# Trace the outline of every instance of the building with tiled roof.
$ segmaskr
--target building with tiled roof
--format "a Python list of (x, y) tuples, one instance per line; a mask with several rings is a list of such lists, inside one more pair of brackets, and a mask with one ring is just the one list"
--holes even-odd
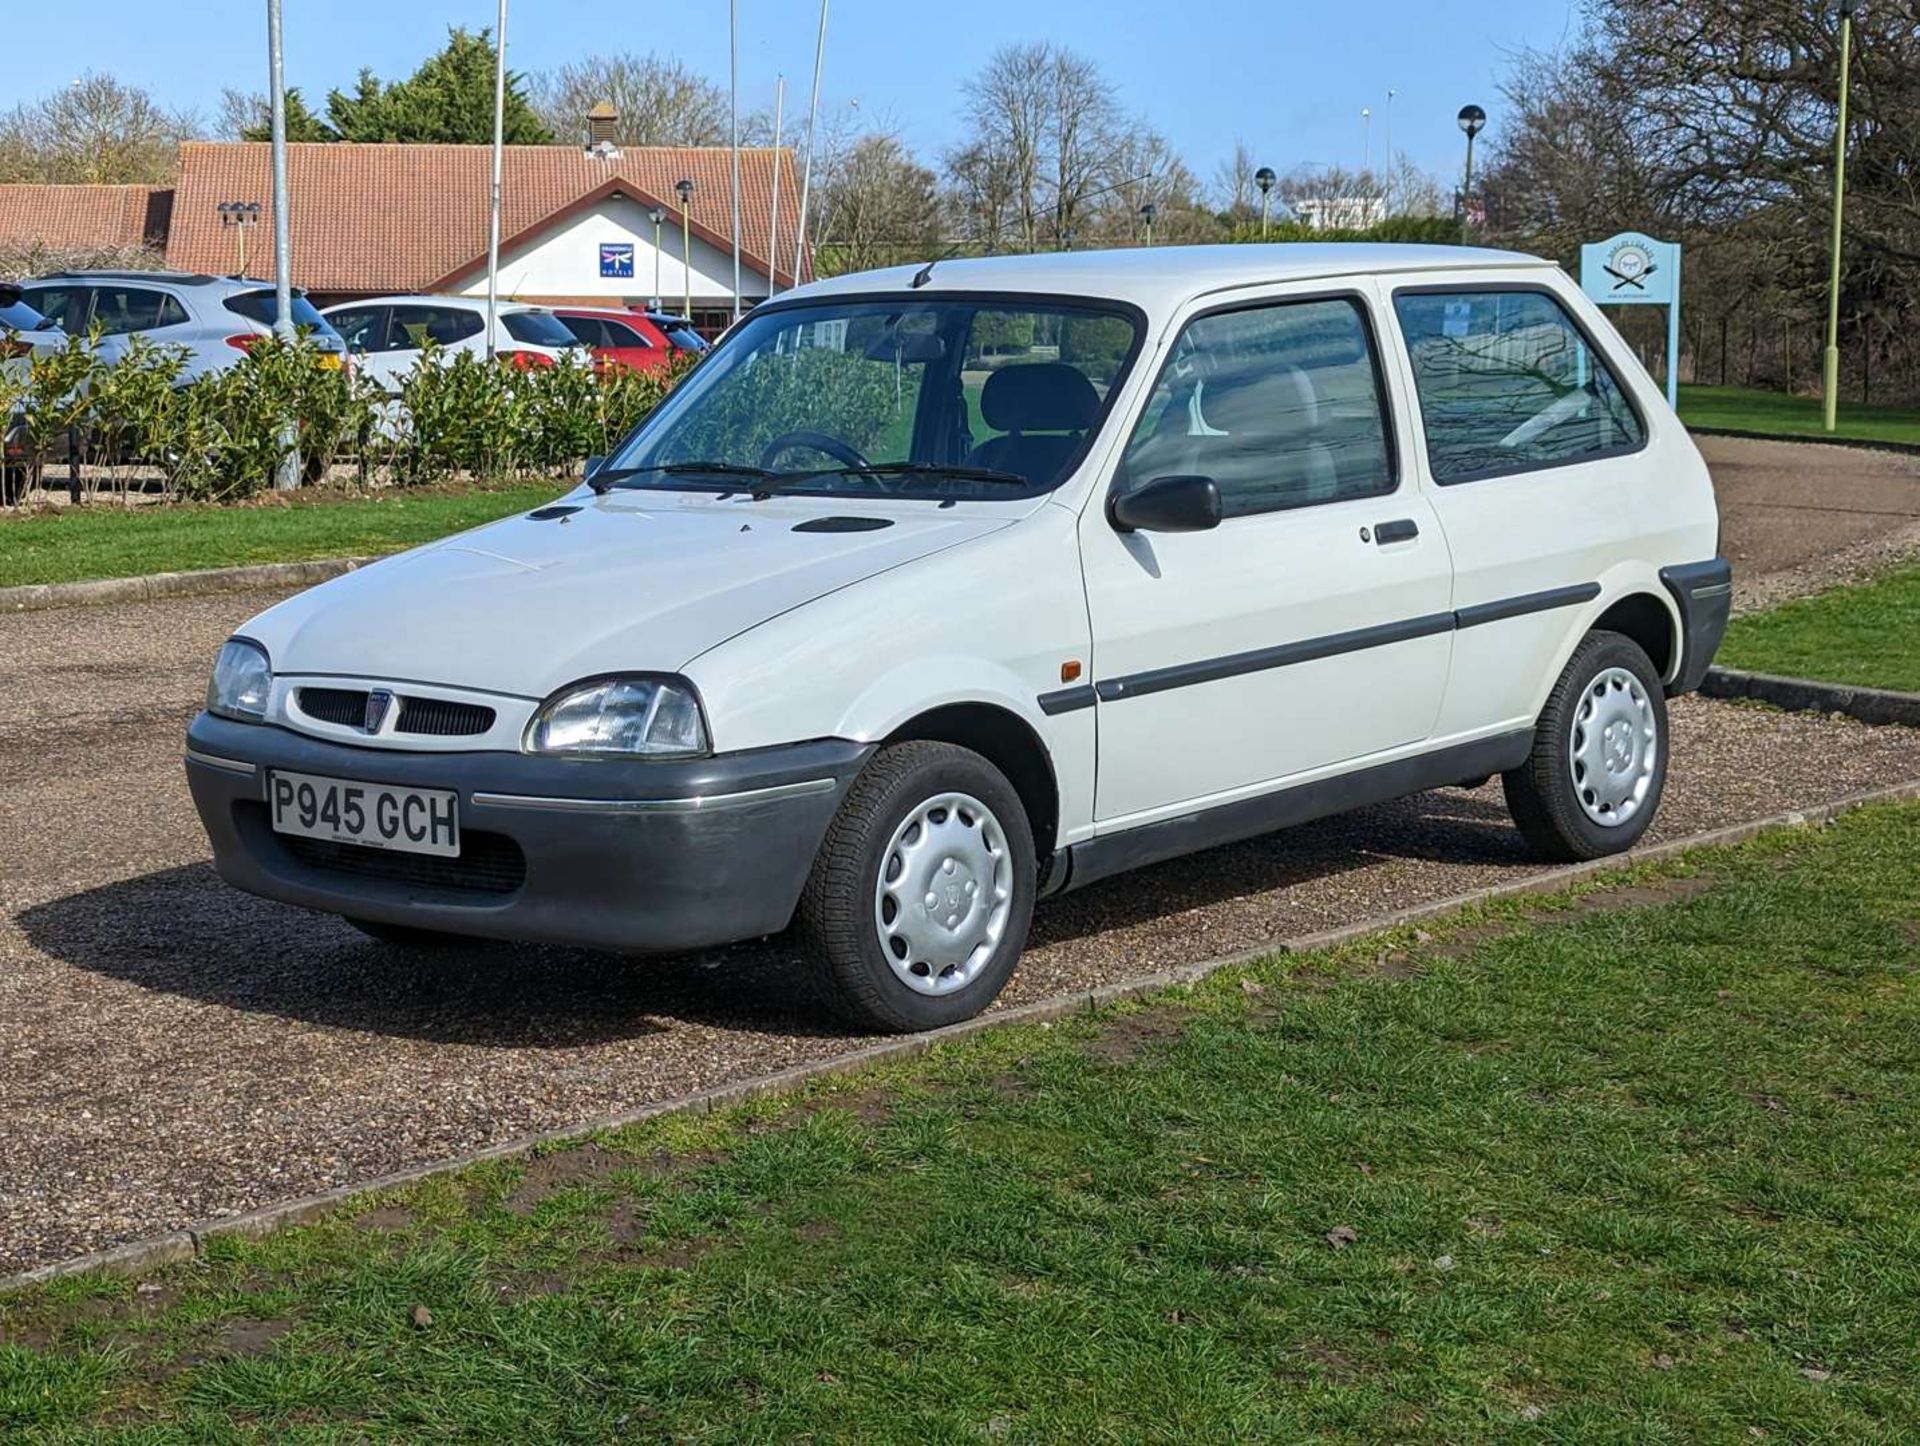
[(132, 250), (165, 244), (173, 189), (143, 185), (70, 185), (0, 184), (0, 243), (57, 253), (92, 250)]
[[(510, 145), (503, 154), (501, 294), (523, 300), (626, 306), (659, 301), (678, 312), (690, 296), (696, 319), (715, 326), (730, 315), (733, 296), (731, 153), (727, 148), (620, 148)], [(359, 297), (410, 292), (485, 294), (491, 149), (481, 145), (306, 143), (288, 146), (292, 280), (323, 305)], [(239, 270), (242, 238), (227, 206), (254, 203), (261, 209), (245, 235), (247, 270), (271, 275), (274, 257), (270, 147), (263, 143), (190, 142), (182, 146), (176, 187), (0, 187), (0, 244), (40, 236), (49, 250), (160, 242), (169, 268), (222, 275)], [(799, 183), (791, 152), (761, 148), (741, 150), (741, 293), (749, 305), (793, 284)], [(693, 182), (684, 226), (677, 183)], [(772, 216), (777, 168), (779, 217)]]

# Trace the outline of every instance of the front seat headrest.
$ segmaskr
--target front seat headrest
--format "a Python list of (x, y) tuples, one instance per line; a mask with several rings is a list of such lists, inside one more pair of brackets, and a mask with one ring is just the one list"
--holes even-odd
[(1080, 370), (1060, 362), (1011, 365), (991, 374), (981, 393), (981, 415), (986, 424), (999, 432), (1074, 431), (1090, 428), (1098, 417), (1101, 403), (1094, 386)]

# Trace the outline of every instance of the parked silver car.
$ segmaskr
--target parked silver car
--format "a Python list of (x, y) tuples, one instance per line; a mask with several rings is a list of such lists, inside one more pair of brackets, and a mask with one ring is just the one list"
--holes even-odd
[[(70, 335), (97, 335), (101, 358), (111, 363), (125, 354), (134, 335), (186, 353), (182, 382), (232, 367), (260, 339), (271, 334), (277, 313), (274, 283), (255, 279), (174, 272), (110, 271), (65, 271), (38, 278), (21, 286), (23, 300)], [(335, 365), (345, 364), (346, 348), (338, 333), (301, 293), (295, 291), (291, 319)]]
[[(66, 335), (56, 324), (23, 300), (20, 286), (0, 281), (0, 372), (17, 382), (25, 377), (37, 353), (58, 349), (66, 344)], [(25, 449), (21, 421), (21, 408), (16, 405), (0, 416), (0, 436), (4, 445), (0, 452), (0, 505), (11, 505), (17, 500), (24, 480), (21, 468)]]

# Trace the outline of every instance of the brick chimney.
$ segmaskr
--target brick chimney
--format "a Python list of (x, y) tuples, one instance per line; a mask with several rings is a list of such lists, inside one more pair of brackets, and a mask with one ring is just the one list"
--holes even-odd
[(610, 150), (616, 148), (619, 111), (609, 102), (601, 101), (593, 106), (587, 113), (587, 149), (592, 150)]

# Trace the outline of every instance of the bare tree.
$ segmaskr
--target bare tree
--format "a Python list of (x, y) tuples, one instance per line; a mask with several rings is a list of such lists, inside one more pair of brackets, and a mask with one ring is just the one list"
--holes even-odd
[(1213, 178), (1214, 198), (1222, 214), (1230, 225), (1253, 220), (1259, 213), (1255, 175), (1261, 165), (1244, 139), (1236, 137), (1232, 155), (1217, 166)]
[(0, 180), (48, 183), (164, 183), (177, 172), (179, 142), (201, 134), (198, 120), (189, 112), (169, 111), (143, 90), (106, 75), (91, 72), (35, 102), (23, 103), (0, 118)]
[(847, 140), (844, 136), (824, 144), (818, 176), (819, 223), (815, 231), (817, 264), (824, 274), (934, 259), (947, 249), (941, 238), (942, 215), (936, 175), (913, 158), (896, 135), (888, 131), (870, 131)]
[(533, 105), (551, 131), (564, 140), (584, 140), (586, 112), (597, 103), (607, 102), (620, 113), (616, 141), (628, 146), (712, 146), (729, 142), (729, 105), (726, 90), (674, 59), (648, 54), (622, 53), (590, 56), (532, 78)]

